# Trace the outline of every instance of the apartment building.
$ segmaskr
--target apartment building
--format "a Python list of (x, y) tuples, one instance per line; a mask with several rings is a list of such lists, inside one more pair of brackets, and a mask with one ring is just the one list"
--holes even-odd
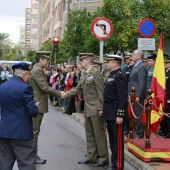
[(31, 7), (26, 7), (25, 18), (25, 52), (26, 54), (29, 49), (30, 51), (30, 43), (31, 29)]
[(31, 0), (31, 27), (30, 42), (30, 48), (34, 50), (38, 50), (39, 48), (37, 41), (38, 41), (38, 2), (35, 0)]
[(58, 36), (61, 40), (63, 37), (64, 31), (67, 27), (68, 19), (68, 15), (69, 9), (78, 10), (78, 9), (82, 10), (86, 7), (87, 11), (92, 12), (102, 5), (102, 0), (56, 0), (39, 0), (39, 17), (38, 24), (39, 22), (38, 37), (38, 41), (39, 47), (48, 40), (53, 38), (54, 36)]
[(19, 33), (19, 44), (18, 42), (21, 52), (22, 50), (22, 54), (24, 57), (25, 53), (25, 26), (20, 26)]
[(92, 12), (96, 10), (97, 10), (98, 7), (101, 7), (102, 3), (102, 0), (56, 0), (54, 5), (54, 9), (53, 24), (54, 22), (53, 31), (53, 35), (59, 36), (61, 40), (63, 37), (64, 31), (67, 27), (68, 19), (68, 13), (69, 9), (76, 10), (80, 10), (87, 9), (88, 12)]

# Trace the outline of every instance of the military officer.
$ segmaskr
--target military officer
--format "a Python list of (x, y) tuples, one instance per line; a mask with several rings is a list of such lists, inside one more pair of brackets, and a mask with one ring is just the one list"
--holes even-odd
[(30, 76), (30, 71), (33, 67), (31, 65), (24, 62), (20, 62), (20, 63), (13, 65), (12, 68), (14, 71), (14, 76), (9, 80), (0, 86), (0, 106), (1, 110), (0, 119), (0, 170), (12, 170), (15, 160), (17, 160), (18, 168), (20, 170), (36, 170), (36, 144), (33, 136), (32, 117), (37, 115), (38, 111), (38, 103), (35, 103), (34, 98), (33, 90), (31, 86), (27, 84), (29, 80)]
[(103, 63), (99, 61), (93, 61), (93, 66), (97, 71), (102, 72), (102, 65)]
[(153, 73), (154, 68), (155, 64), (155, 62), (157, 55), (156, 54), (152, 54), (148, 56), (147, 59), (148, 66), (147, 81), (147, 86), (146, 84), (147, 90), (151, 88), (151, 84)]
[[(33, 118), (33, 127), (34, 137), (36, 141), (36, 142), (38, 146), (38, 138), (40, 130), (40, 128), (43, 116), (44, 116), (44, 113), (48, 112), (48, 94), (58, 98), (60, 97), (60, 92), (55, 90), (48, 85), (47, 82), (47, 78), (43, 69), (48, 67), (50, 56), (49, 58), (50, 52), (48, 51), (39, 51), (37, 52), (36, 53), (36, 63), (31, 71), (30, 85), (31, 85), (34, 91), (34, 97), (35, 101), (40, 103), (39, 107), (39, 111), (37, 115), (37, 117)], [(39, 164), (45, 164), (46, 162), (47, 161), (42, 159), (38, 156), (37, 155), (36, 163)], [(37, 151), (38, 153), (38, 148)]]
[(93, 163), (93, 166), (97, 167), (102, 166), (103, 166), (109, 163), (106, 133), (104, 127), (103, 118), (102, 120), (103, 108), (103, 91), (104, 83), (103, 79), (102, 74), (98, 71), (92, 66), (93, 60), (93, 53), (79, 53), (80, 57), (80, 63), (81, 65), (85, 70), (84, 74), (82, 75), (80, 80), (77, 86), (73, 89), (65, 94), (65, 97), (71, 97), (81, 92), (83, 92), (84, 96), (85, 107), (84, 111), (85, 115), (85, 128), (87, 144), (87, 156), (85, 160), (77, 162), (80, 164), (89, 164)]
[(117, 55), (107, 55), (107, 59), (106, 67), (110, 72), (110, 73), (105, 83), (104, 92), (104, 104), (103, 117), (107, 124), (107, 127), (109, 136), (110, 148), (112, 153), (111, 158), (112, 167), (111, 167), (107, 170), (123, 170), (124, 168), (124, 144), (123, 129), (122, 125), (125, 114), (127, 114), (127, 109), (128, 89), (128, 83), (125, 75), (122, 73), (120, 68), (121, 66), (122, 57)]

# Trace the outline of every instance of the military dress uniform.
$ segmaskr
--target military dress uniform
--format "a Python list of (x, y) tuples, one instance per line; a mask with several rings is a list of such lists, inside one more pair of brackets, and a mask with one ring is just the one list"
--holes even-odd
[(149, 67), (147, 75), (147, 86), (146, 84), (147, 90), (151, 88), (151, 83), (153, 74), (154, 66), (150, 66), (152, 67)]
[[(84, 101), (85, 109), (84, 107), (85, 121), (85, 128), (87, 144), (87, 161), (79, 161), (79, 163), (88, 163), (89, 161), (94, 162), (98, 162), (102, 164), (100, 165), (108, 164), (109, 160), (108, 153), (107, 142), (106, 131), (105, 133), (103, 118), (98, 115), (98, 111), (102, 111), (103, 109), (103, 91), (104, 83), (103, 79), (102, 74), (98, 71), (92, 66), (91, 66), (90, 70), (82, 75), (78, 84), (75, 88), (70, 91), (67, 92), (67, 97), (71, 97), (74, 96), (79, 93), (83, 92), (84, 97)], [(87, 57), (89, 57), (89, 54), (84, 53), (84, 55), (82, 55), (80, 59)]]
[[(38, 143), (38, 135), (39, 137), (41, 123), (44, 115), (44, 113), (48, 112), (48, 94), (49, 94), (55, 97), (59, 98), (60, 96), (60, 92), (55, 90), (47, 84), (47, 78), (42, 67), (40, 67), (38, 63), (36, 63), (31, 71), (30, 84), (32, 87), (34, 91), (34, 99), (35, 101), (40, 103), (39, 106), (39, 111), (37, 115), (37, 117), (33, 117), (33, 127), (34, 137), (36, 141), (37, 145)], [(43, 51), (41, 52), (37, 52), (37, 55), (39, 55), (43, 56), (48, 59), (50, 59), (49, 56), (47, 56), (47, 52), (43, 52)], [(45, 163), (45, 161), (39, 161), (40, 162)], [(37, 151), (38, 153), (38, 149), (37, 147)], [(38, 162), (38, 160), (37, 159), (37, 164)], [(44, 55), (45, 53), (46, 55)]]
[[(116, 122), (116, 118), (119, 117), (124, 117), (127, 112), (127, 108), (128, 88), (128, 84), (127, 80), (125, 76), (121, 71), (121, 69), (118, 69), (111, 72), (110, 73), (106, 81), (105, 80), (104, 92), (103, 97), (104, 95), (104, 103), (103, 118), (106, 122), (109, 136), (110, 148), (112, 153), (111, 158), (112, 168), (111, 166), (110, 170), (123, 170), (124, 166), (124, 147), (123, 126), (121, 122), (121, 124), (117, 124)], [(113, 54), (113, 56), (111, 58), (115, 56)]]

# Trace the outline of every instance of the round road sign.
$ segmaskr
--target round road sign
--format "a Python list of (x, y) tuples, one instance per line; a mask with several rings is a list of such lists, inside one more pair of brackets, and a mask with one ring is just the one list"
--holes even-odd
[(107, 39), (112, 35), (113, 31), (113, 25), (111, 21), (107, 18), (103, 17), (99, 17), (97, 18), (92, 22), (91, 29), (92, 34), (96, 39), (101, 40), (105, 40)]
[(153, 20), (146, 18), (147, 19), (143, 19), (143, 20), (139, 22), (138, 27), (138, 31), (141, 36), (145, 38), (149, 38), (153, 36), (155, 34), (156, 30), (156, 26)]

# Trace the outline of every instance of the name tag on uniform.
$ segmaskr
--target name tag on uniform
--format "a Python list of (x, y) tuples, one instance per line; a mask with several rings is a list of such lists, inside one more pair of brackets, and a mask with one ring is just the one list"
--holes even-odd
[(170, 103), (170, 100), (167, 100), (167, 103)]

